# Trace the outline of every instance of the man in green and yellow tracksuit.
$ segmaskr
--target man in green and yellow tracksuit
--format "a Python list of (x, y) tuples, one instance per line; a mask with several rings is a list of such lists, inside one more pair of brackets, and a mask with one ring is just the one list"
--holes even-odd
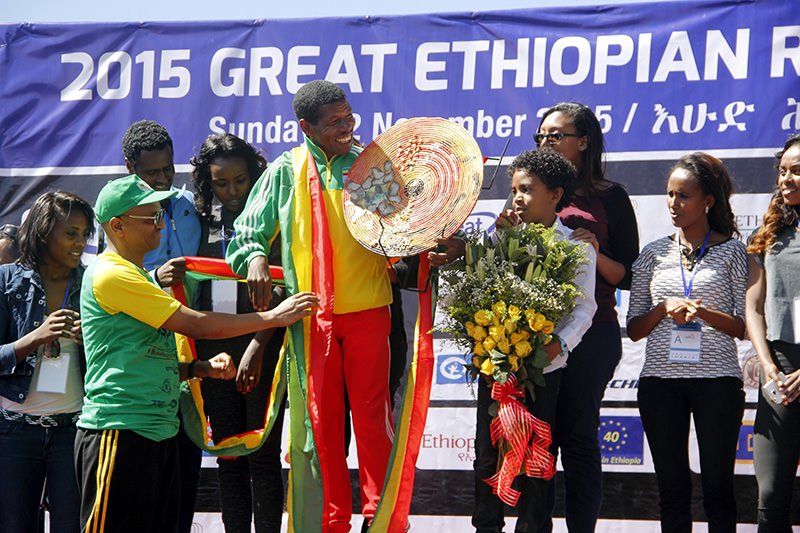
[(236, 235), (227, 250), (227, 260), (235, 273), (246, 277), (255, 309), (267, 309), (271, 287), (267, 258), (272, 240), (280, 233), (285, 282), (288, 294), (312, 290), (320, 296), (320, 311), (288, 328), (284, 364), (288, 383), (290, 410), (290, 531), (349, 532), (352, 505), (350, 481), (344, 446), (345, 393), (349, 396), (358, 455), (362, 508), (365, 524), (374, 516), (384, 482), (394, 434), (388, 385), (391, 288), (385, 258), (363, 248), (349, 232), (343, 214), (342, 190), (348, 172), (361, 150), (353, 144), (354, 117), (344, 91), (333, 83), (317, 80), (304, 85), (296, 94), (293, 106), (306, 140), (304, 144), (279, 156), (255, 184), (243, 212), (235, 222)]

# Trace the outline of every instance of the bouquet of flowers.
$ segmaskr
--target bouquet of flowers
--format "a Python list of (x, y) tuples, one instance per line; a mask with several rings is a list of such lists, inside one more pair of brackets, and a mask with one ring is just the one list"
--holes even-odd
[(559, 322), (573, 311), (581, 290), (573, 280), (586, 262), (585, 245), (563, 239), (552, 229), (539, 224), (528, 224), (499, 231), (490, 237), (484, 233), (474, 233), (467, 238), (465, 258), (453, 264), (441, 273), (440, 300), (445, 316), (442, 331), (450, 333), (456, 344), (467, 350), (467, 373), (473, 381), (483, 373), (492, 383), (492, 397), (496, 401), (489, 410), (495, 417), (492, 423), (493, 441), (504, 457), (496, 475), (488, 481), (504, 502), (515, 505), (519, 494), (510, 488), (512, 479), (522, 471), (531, 476), (551, 478), (555, 470), (553, 457), (546, 450), (550, 442), (549, 426), (531, 416), (519, 400), (526, 388), (535, 402), (534, 385), (545, 386), (542, 370), (551, 362), (543, 347), (553, 340), (553, 332)]
[(466, 366), (473, 382), (481, 373), (504, 385), (511, 373), (515, 374), (517, 383), (533, 393), (533, 384), (545, 385), (541, 370), (551, 362), (542, 348), (552, 340), (552, 333), (556, 325), (574, 309), (580, 289), (573, 281), (580, 268), (586, 263), (583, 246), (556, 236), (555, 230), (536, 223), (500, 230), (491, 238), (484, 233), (474, 233), (467, 238), (465, 258), (449, 267), (440, 275), (445, 282), (440, 289), (440, 301), (446, 316), (442, 330), (451, 334), (456, 344), (465, 348), (471, 356)]

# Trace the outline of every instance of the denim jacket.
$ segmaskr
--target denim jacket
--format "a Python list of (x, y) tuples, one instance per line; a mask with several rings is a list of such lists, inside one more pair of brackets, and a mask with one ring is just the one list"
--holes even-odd
[[(46, 298), (40, 277), (37, 272), (19, 264), (15, 263), (0, 266), (0, 395), (18, 403), (23, 403), (28, 395), (36, 363), (38, 349), (29, 354), (23, 362), (17, 365), (14, 345), (16, 341), (43, 323), (46, 310)], [(80, 266), (73, 272), (66, 307), (79, 312), (80, 291), (84, 268)], [(81, 371), (84, 375), (86, 366), (82, 346), (78, 345)]]

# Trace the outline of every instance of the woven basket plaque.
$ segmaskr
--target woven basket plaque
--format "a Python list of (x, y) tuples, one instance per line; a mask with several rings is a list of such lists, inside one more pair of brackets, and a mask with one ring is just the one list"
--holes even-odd
[(343, 192), (344, 214), (349, 230), (358, 242), (373, 252), (390, 257), (404, 257), (414, 255), (436, 246), (435, 238), (449, 238), (464, 222), (473, 210), (480, 193), (483, 179), (483, 159), (476, 141), (463, 127), (443, 118), (413, 118), (396, 125), (379, 135), (358, 157), (351, 168)]

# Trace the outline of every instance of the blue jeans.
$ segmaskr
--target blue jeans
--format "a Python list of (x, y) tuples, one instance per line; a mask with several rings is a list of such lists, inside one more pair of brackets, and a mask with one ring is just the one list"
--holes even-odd
[(45, 428), (22, 421), (10, 421), (0, 418), (0, 493), (4, 502), (0, 506), (0, 531), (18, 533), (39, 532), (39, 507), (46, 478), (50, 516), (50, 531), (56, 533), (80, 531), (80, 496), (74, 468), (74, 452), (75, 426)]

